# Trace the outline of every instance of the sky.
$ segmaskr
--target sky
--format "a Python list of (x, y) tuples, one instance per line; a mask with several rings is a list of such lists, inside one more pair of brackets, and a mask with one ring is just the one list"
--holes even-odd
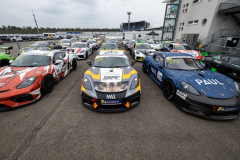
[(164, 17), (166, 4), (161, 2), (164, 0), (7, 0), (1, 0), (1, 6), (0, 13), (1, 17), (0, 22), (0, 26), (5, 25), (5, 26), (9, 25), (18, 27), (27, 26), (35, 27), (35, 23), (33, 17), (32, 10), (33, 10), (37, 21), (38, 27), (65, 28), (120, 28), (120, 22), (128, 22), (128, 17), (127, 12), (130, 11), (132, 12), (130, 19), (130, 21), (134, 21), (145, 20), (149, 22), (152, 22), (151, 26), (156, 27), (163, 26)]

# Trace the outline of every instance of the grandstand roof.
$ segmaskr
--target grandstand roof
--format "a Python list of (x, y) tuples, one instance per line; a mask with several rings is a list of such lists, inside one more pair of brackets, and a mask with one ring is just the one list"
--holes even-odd
[(142, 21), (136, 21), (124, 22), (120, 22), (123, 23), (132, 23), (143, 22), (150, 23), (144, 20), (140, 20)]

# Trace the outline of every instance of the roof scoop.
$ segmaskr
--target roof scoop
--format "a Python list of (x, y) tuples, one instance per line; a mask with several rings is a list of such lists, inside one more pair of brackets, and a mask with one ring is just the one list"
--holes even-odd
[(204, 77), (206, 76), (203, 75), (198, 73), (199, 76)]

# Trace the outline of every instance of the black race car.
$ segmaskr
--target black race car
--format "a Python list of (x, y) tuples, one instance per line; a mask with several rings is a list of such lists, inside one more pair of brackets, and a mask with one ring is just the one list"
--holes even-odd
[(240, 82), (240, 54), (227, 54), (221, 53), (223, 54), (210, 54), (202, 59), (201, 61), (205, 63), (208, 68), (209, 69), (213, 70), (228, 76), (235, 80), (235, 81)]

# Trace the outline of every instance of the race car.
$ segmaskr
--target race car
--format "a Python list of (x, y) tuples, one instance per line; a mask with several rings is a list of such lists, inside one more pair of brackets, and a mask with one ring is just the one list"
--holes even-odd
[(74, 43), (78, 42), (78, 38), (71, 38), (70, 40), (72, 45), (73, 42)]
[(208, 68), (214, 71), (221, 73), (230, 77), (235, 80), (235, 81), (240, 82), (240, 54), (227, 54), (221, 53), (223, 54), (211, 54), (208, 56), (204, 57), (201, 61), (205, 63)]
[(130, 64), (128, 57), (124, 54), (122, 52), (118, 53), (118, 51), (108, 51), (101, 53), (95, 59), (91, 65), (91, 61), (86, 62), (92, 67), (85, 72), (82, 80), (81, 89), (82, 104), (86, 107), (93, 110), (101, 112), (116, 112), (125, 111), (137, 106), (140, 102), (141, 89), (140, 78), (138, 72), (131, 66), (137, 63), (133, 60)]
[(100, 50), (102, 51), (105, 50), (119, 50), (119, 46), (117, 44), (113, 43), (103, 43), (97, 52), (98, 55)]
[(24, 53), (19, 56), (8, 66), (0, 68), (0, 97), (1, 95), (0, 104), (0, 111), (10, 110), (28, 104), (32, 103), (39, 99), (43, 93), (49, 93), (53, 91), (55, 87), (55, 84), (61, 80), (70, 73), (71, 70), (76, 70), (77, 66), (77, 60), (73, 54), (69, 54), (60, 50), (56, 50), (49, 52), (45, 51), (34, 50)]
[(127, 38), (123, 40), (122, 41), (122, 46), (124, 46), (125, 48), (125, 44), (129, 42), (130, 41), (132, 40)]
[(27, 51), (32, 50), (39, 50), (43, 49), (46, 50), (50, 49), (48, 50), (53, 49), (62, 49), (62, 46), (58, 45), (60, 44), (55, 44), (55, 42), (45, 41), (39, 41), (37, 42), (36, 42), (31, 45), (28, 46), (30, 47), (25, 47), (20, 49), (18, 53), (18, 55), (19, 55)]
[(65, 49), (71, 46), (71, 40), (69, 39), (61, 39), (59, 43), (62, 47), (64, 49)]
[(177, 43), (170, 43), (166, 46), (165, 51), (170, 52), (174, 52), (187, 53), (195, 57), (196, 59), (201, 60), (203, 57), (199, 51), (192, 50), (190, 47), (185, 44)]
[(240, 93), (239, 84), (232, 79), (226, 76), (216, 72), (206, 69), (197, 59), (190, 55), (186, 53), (167, 53), (154, 53), (153, 55), (145, 57), (142, 67), (143, 72), (148, 74), (163, 90), (163, 94), (166, 99), (175, 101), (176, 103), (183, 111), (204, 117), (212, 119), (226, 120), (227, 119), (234, 119), (238, 117), (240, 102)]
[(158, 44), (160, 44), (160, 50), (162, 51), (166, 51), (166, 46), (170, 43), (174, 43), (174, 41), (162, 41)]
[(92, 45), (88, 43), (84, 42), (78, 42), (74, 43), (69, 49), (68, 47), (69, 51), (69, 52), (73, 52), (74, 54), (77, 58), (78, 59), (87, 59), (89, 55), (91, 55), (93, 52)]
[(139, 42), (137, 43), (146, 43), (146, 40), (142, 38), (138, 38), (135, 40)]
[(139, 43), (137, 41), (133, 40), (131, 41), (130, 41), (125, 45), (127, 46), (126, 49), (128, 50), (132, 50), (130, 49), (134, 48), (134, 44)]
[(157, 51), (160, 51), (160, 45), (155, 42), (155, 41), (150, 40), (146, 42), (151, 46), (151, 48)]
[(150, 48), (152, 47), (148, 44), (146, 43), (136, 43), (134, 48), (131, 50), (130, 50), (131, 52), (129, 53), (133, 56), (134, 60), (139, 61), (143, 61), (147, 53), (147, 51), (156, 51)]
[(99, 45), (96, 40), (92, 39), (87, 41), (87, 42), (92, 45), (93, 50), (94, 49), (98, 49), (99, 47)]
[(80, 41), (82, 42), (86, 42), (91, 39), (87, 37), (83, 37), (83, 39), (82, 37)]
[(103, 42), (101, 38), (94, 38), (94, 40), (96, 40), (99, 45), (100, 46), (101, 46)]
[(3, 42), (4, 41), (0, 40), (0, 44), (3, 44)]
[(12, 46), (8, 47), (0, 47), (0, 49), (4, 49), (6, 51), (0, 51), (0, 67), (2, 67), (8, 65), (9, 65), (9, 61), (11, 60), (15, 60), (15, 57), (11, 56), (10, 54), (10, 50), (14, 49), (13, 48)]

